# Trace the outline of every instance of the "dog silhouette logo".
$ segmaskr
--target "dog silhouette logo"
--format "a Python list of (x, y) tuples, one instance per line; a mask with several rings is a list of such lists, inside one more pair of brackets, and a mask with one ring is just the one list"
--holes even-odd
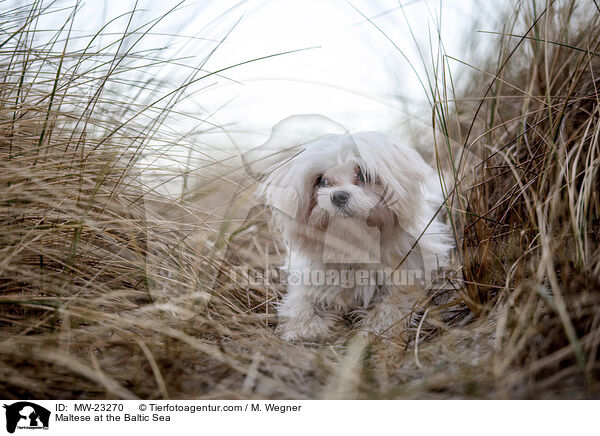
[(8, 405), (4, 405), (6, 416), (6, 428), (9, 433), (14, 433), (16, 429), (48, 429), (51, 412), (43, 407), (31, 402), (22, 401)]

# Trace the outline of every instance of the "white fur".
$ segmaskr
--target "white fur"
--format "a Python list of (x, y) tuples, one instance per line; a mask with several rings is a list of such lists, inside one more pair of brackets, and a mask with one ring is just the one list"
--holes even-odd
[[(290, 275), (302, 271), (310, 275), (317, 271), (344, 272), (361, 270), (371, 272), (396, 269), (421, 270), (423, 277), (445, 265), (451, 245), (449, 227), (437, 218), (431, 221), (443, 201), (435, 172), (414, 149), (398, 144), (384, 135), (372, 131), (353, 134), (329, 134), (309, 144), (305, 150), (286, 162), (272, 169), (261, 192), (271, 208), (274, 225), (281, 233), (289, 251), (288, 267)], [(339, 282), (325, 283), (314, 280), (297, 283), (289, 279), (287, 293), (279, 308), (279, 330), (285, 340), (325, 340), (333, 334), (337, 320), (346, 312), (357, 311), (363, 314), (362, 325), (371, 332), (383, 333), (399, 323), (408, 313), (415, 299), (414, 292), (420, 292), (422, 287), (409, 284), (364, 283), (349, 286)], [(335, 191), (346, 191), (350, 197), (343, 207), (336, 206), (331, 200)], [(328, 180), (316, 186), (319, 176)], [(358, 167), (363, 174), (364, 184), (358, 175)], [(410, 250), (420, 236), (416, 249)]]

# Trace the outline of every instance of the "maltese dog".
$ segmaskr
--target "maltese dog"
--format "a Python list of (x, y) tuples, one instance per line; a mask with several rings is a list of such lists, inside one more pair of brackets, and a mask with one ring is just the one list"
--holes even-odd
[(282, 235), (288, 249), (287, 278), (287, 293), (280, 304), (278, 329), (283, 339), (290, 341), (325, 341), (335, 333), (336, 324), (346, 314), (357, 314), (361, 327), (374, 334), (386, 334), (406, 320), (416, 302), (415, 294), (421, 292), (432, 274), (446, 265), (452, 241), (449, 227), (438, 216), (444, 202), (437, 173), (423, 159), (417, 151), (376, 132), (362, 132), (355, 134), (327, 134), (308, 144), (305, 149), (283, 163), (272, 167), (260, 191), (272, 212), (272, 222)]

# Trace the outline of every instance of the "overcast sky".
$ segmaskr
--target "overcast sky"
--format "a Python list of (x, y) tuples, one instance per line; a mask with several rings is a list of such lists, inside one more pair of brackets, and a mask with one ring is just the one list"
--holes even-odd
[[(187, 154), (186, 146), (204, 150), (218, 148), (234, 142), (241, 151), (265, 142), (273, 125), (292, 114), (321, 114), (343, 124), (349, 131), (380, 130), (402, 135), (414, 127), (430, 129), (431, 113), (427, 101), (425, 65), (431, 70), (432, 56), (438, 54), (438, 35), (444, 46), (444, 53), (469, 62), (475, 53), (467, 47), (474, 47), (481, 51), (497, 36), (477, 32), (481, 30), (498, 30), (501, 24), (499, 10), (511, 1), (441, 0), (227, 0), (179, 1), (139, 0), (131, 29), (141, 23), (149, 23), (139, 31), (150, 31), (136, 46), (136, 54), (161, 47), (160, 56), (174, 63), (127, 72), (125, 78), (130, 80), (136, 75), (165, 83), (165, 92), (181, 84), (199, 67), (208, 72), (263, 57), (296, 50), (304, 50), (244, 64), (203, 80), (188, 89), (187, 98), (177, 106), (177, 114), (167, 127), (182, 134), (185, 139), (169, 145), (168, 157)], [(95, 39), (98, 49), (109, 46), (112, 39), (118, 40), (128, 22), (135, 0), (98, 0), (82, 3), (73, 27), (73, 35), (83, 36), (80, 42), (83, 48), (93, 34), (106, 25), (103, 37)], [(74, 1), (60, 0), (43, 26), (54, 29), (69, 11)], [(449, 60), (455, 79), (460, 81), (461, 65)], [(200, 134), (213, 124), (225, 127)], [(152, 21), (178, 6), (158, 22)]]
[[(443, 0), (350, 0), (207, 0), (184, 2), (152, 29), (137, 49), (165, 46), (163, 56), (187, 59), (179, 63), (192, 67), (201, 65), (207, 54), (212, 53), (203, 69), (212, 71), (256, 58), (299, 49), (306, 50), (250, 63), (228, 70), (220, 77), (212, 76), (200, 85), (202, 89), (184, 104), (187, 111), (211, 115), (209, 121), (228, 126), (228, 134), (262, 134), (282, 118), (298, 113), (319, 113), (347, 126), (350, 131), (369, 129), (397, 131), (399, 127), (417, 123), (426, 126), (431, 120), (425, 93), (419, 80), (426, 81), (422, 63), (432, 66), (431, 53), (437, 53), (438, 28), (447, 54), (469, 61), (466, 45), (484, 45), (495, 36), (481, 34), (476, 30), (497, 30), (498, 5), (509, 1)], [(84, 3), (75, 24), (76, 31), (90, 34), (104, 24), (133, 8), (134, 0), (105, 0)], [(177, 1), (140, 0), (135, 22), (150, 21), (177, 5)], [(175, 83), (190, 73), (183, 67), (166, 66), (152, 71), (156, 77)], [(129, 17), (124, 15), (105, 30), (117, 33), (124, 28)], [(104, 37), (98, 44), (106, 44), (110, 37)], [(424, 63), (416, 48), (421, 47)], [(459, 64), (450, 64), (458, 72)], [(213, 52), (219, 41), (223, 40), (217, 50)]]
[[(437, 26), (441, 24), (440, 31), (447, 54), (460, 58), (468, 55), (465, 44), (482, 35), (475, 33), (475, 22), (482, 16), (475, 0), (441, 1), (441, 15), (439, 1), (403, 1), (403, 7), (396, 1), (283, 0), (250, 2), (242, 6), (235, 16), (245, 11), (242, 19), (207, 65), (211, 69), (233, 64), (240, 61), (295, 49), (314, 47), (305, 51), (258, 62), (227, 72), (228, 76), (240, 83), (224, 82), (203, 95), (212, 106), (224, 100), (235, 99), (213, 117), (221, 123), (233, 123), (242, 131), (262, 131), (287, 116), (300, 113), (316, 113), (327, 116), (345, 125), (351, 131), (370, 129), (381, 130), (398, 130), (399, 126), (410, 124), (429, 125), (430, 112), (420, 80), (426, 82), (423, 66), (417, 47), (421, 48), (426, 64), (431, 65), (431, 53), (437, 53)], [(459, 64), (453, 64), (452, 68), (459, 69)]]

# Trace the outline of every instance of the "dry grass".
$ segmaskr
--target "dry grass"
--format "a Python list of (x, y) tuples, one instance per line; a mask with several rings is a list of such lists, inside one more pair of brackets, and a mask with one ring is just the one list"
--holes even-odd
[(463, 298), (473, 312), (493, 323), (493, 353), (490, 363), (493, 379), (499, 381), (499, 392), (506, 396), (528, 397), (598, 395), (600, 325), (600, 269), (598, 176), (599, 142), (599, 107), (598, 78), (600, 39), (598, 5), (574, 2), (522, 3), (499, 35), (499, 56), (478, 69), (474, 82), (464, 95), (478, 97), (476, 101), (457, 100), (454, 112), (441, 109), (441, 126), (453, 124), (451, 136), (481, 159), (468, 183), (463, 183), (455, 202), (466, 215), (460, 246), (466, 282)]
[(123, 76), (167, 60), (136, 52), (132, 41), (148, 30), (133, 26), (105, 51), (70, 49), (69, 21), (52, 37), (39, 37), (38, 18), (48, 12), (45, 3), (36, 3), (1, 13), (0, 66), (0, 380), (4, 398), (497, 398), (598, 397), (600, 326), (600, 272), (598, 176), (599, 134), (598, 58), (600, 51), (600, 13), (594, 5), (571, 2), (521, 4), (498, 39), (498, 52), (474, 73), (471, 88), (457, 92), (443, 74), (434, 83), (439, 156), (466, 148), (483, 161), (474, 168), (458, 168), (454, 180), (446, 180), (466, 286), (456, 292), (429, 292), (426, 321), (398, 338), (369, 338), (355, 332), (350, 322), (335, 344), (288, 344), (275, 336), (276, 304), (284, 290), (274, 282), (268, 286), (237, 285), (226, 278), (234, 267), (242, 265), (258, 269), (282, 262), (282, 249), (266, 229), (266, 212), (259, 208), (248, 211), (249, 182), (241, 171), (227, 171), (222, 161), (206, 159), (203, 183), (174, 198), (153, 189), (158, 182), (147, 158), (164, 152), (154, 145), (185, 142), (163, 126), (178, 116), (178, 103), (204, 73), (200, 69), (178, 86)]

